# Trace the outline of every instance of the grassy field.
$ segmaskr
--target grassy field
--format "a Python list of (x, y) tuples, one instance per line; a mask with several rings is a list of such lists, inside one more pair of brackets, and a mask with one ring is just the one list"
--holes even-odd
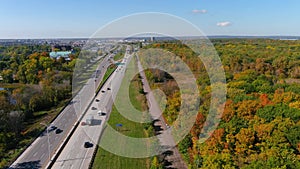
[[(99, 148), (94, 160), (95, 160), (92, 168), (97, 169), (101, 168), (114, 169), (121, 169), (119, 168), (125, 169), (142, 168), (140, 169), (149, 168), (150, 164), (150, 158), (144, 158), (138, 159), (128, 158), (116, 155), (104, 150), (100, 146)], [(116, 109), (114, 106), (108, 123), (116, 130), (117, 130), (115, 125), (120, 123), (124, 125), (121, 129), (118, 129), (119, 132), (125, 135), (133, 137), (146, 137), (147, 134), (143, 128), (143, 124), (133, 122), (125, 118), (121, 115), (119, 113)]]
[[(136, 168), (141, 169), (150, 168), (151, 158), (142, 158), (138, 159), (122, 157), (123, 156), (118, 156), (107, 151), (106, 151), (100, 147), (99, 148), (95, 157), (92, 169), (106, 168), (109, 169), (134, 169)], [(133, 137), (140, 138), (149, 136), (148, 132), (143, 128), (145, 128), (145, 124), (133, 122), (123, 117), (117, 110), (114, 105), (108, 123), (108, 124), (121, 133), (128, 136)], [(135, 78), (130, 85), (130, 96), (131, 102), (133, 106), (140, 110), (145, 110), (147, 107), (144, 102), (139, 99), (145, 98), (144, 94), (139, 93), (139, 88), (142, 87), (138, 78)], [(122, 128), (117, 129), (116, 124), (123, 124)]]
[(124, 52), (120, 52), (118, 53), (114, 56), (114, 60), (117, 61), (123, 58), (125, 54)]
[(115, 70), (117, 67), (114, 65), (112, 65), (108, 67), (104, 75), (102, 80), (99, 85), (96, 91), (97, 94), (98, 92), (101, 88), (102, 86), (105, 82)]
[(126, 49), (125, 45), (124, 47), (122, 47), (121, 51), (117, 53), (114, 57), (114, 60), (117, 61), (123, 58), (124, 58)]

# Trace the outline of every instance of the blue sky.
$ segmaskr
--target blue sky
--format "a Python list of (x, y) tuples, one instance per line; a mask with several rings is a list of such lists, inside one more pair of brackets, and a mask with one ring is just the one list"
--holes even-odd
[(0, 38), (48, 38), (71, 37), (88, 37), (104, 25), (114, 20), (127, 15), (143, 12), (160, 12), (167, 13), (181, 17), (191, 22), (199, 28), (207, 35), (293, 35), (300, 36), (300, 0), (0, 0)]

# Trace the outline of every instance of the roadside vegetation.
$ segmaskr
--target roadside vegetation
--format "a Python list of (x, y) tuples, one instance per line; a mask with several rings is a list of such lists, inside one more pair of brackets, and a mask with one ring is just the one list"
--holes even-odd
[[(208, 113), (210, 102), (210, 82), (205, 68), (195, 53), (186, 46), (177, 42), (169, 42), (152, 44), (144, 48), (160, 48), (174, 53), (182, 59), (191, 69), (197, 79), (198, 87), (200, 91), (201, 104), (196, 121), (189, 135), (179, 143), (178, 148), (190, 168), (300, 168), (300, 108), (299, 104), (300, 94), (299, 86), (300, 72), (300, 41), (293, 41), (262, 39), (217, 39), (212, 41), (221, 59), (225, 70), (227, 82), (227, 99), (221, 122), (210, 138), (203, 143), (199, 143), (199, 137)], [(177, 94), (176, 83), (164, 72), (155, 69), (151, 69), (146, 73), (148, 80), (151, 84), (151, 88), (160, 88), (167, 94), (167, 104), (164, 116), (169, 124), (173, 124), (179, 112), (180, 104), (180, 95)], [(173, 92), (168, 92), (169, 88), (174, 88)], [(160, 59), (165, 59), (161, 55)]]
[(78, 62), (78, 66), (83, 65), (89, 65), (97, 56), (96, 54), (86, 51), (81, 52), (85, 57), (78, 58), (81, 49), (75, 47), (67, 60), (62, 57), (55, 59), (50, 57), (51, 45), (11, 45), (9, 46), (0, 46), (0, 74), (1, 78), (0, 83), (0, 157), (0, 168), (7, 166), (37, 137), (44, 128), (40, 123), (42, 122), (48, 124), (55, 118), (62, 109), (70, 100), (71, 96), (73, 71), (76, 63)]
[(2, 168), (15, 160), (14, 159), (40, 134), (44, 127), (39, 122), (49, 123), (56, 116), (69, 100), (71, 96), (71, 82), (72, 72), (76, 62), (76, 56), (78, 55), (79, 49), (78, 48), (74, 54), (70, 55), (71, 60), (67, 61), (62, 58), (57, 60), (50, 58), (49, 53), (52, 47), (48, 45), (20, 45), (18, 46), (0, 46), (0, 74), (3, 79), (0, 83), (0, 88), (4, 88), (0, 92), (0, 164), (0, 168)]
[(96, 91), (97, 94), (99, 91), (110, 76), (116, 69), (118, 67), (115, 65), (110, 65), (107, 69), (102, 79), (102, 80), (99, 85)]
[(126, 50), (126, 46), (123, 46), (119, 52), (114, 56), (114, 60), (117, 61), (124, 58)]
[(114, 60), (117, 61), (123, 58), (125, 53), (124, 51), (120, 51), (122, 52), (118, 52), (114, 57)]

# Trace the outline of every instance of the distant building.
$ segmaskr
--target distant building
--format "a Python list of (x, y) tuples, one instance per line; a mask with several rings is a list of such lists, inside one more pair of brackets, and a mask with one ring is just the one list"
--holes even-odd
[(151, 42), (154, 42), (155, 41), (155, 37), (152, 36), (150, 39)]
[(72, 51), (58, 51), (56, 52), (50, 52), (50, 54), (49, 54), (51, 58), (56, 59), (58, 59), (62, 57), (66, 60), (70, 60), (70, 54), (72, 54)]

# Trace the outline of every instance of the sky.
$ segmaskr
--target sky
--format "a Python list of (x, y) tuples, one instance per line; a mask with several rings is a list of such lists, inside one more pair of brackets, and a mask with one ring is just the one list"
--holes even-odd
[[(184, 19), (198, 27), (205, 35), (219, 35), (274, 36), (300, 36), (300, 0), (0, 0), (0, 39), (21, 38), (74, 38), (89, 37), (102, 27), (119, 18), (137, 13), (150, 12), (160, 12), (170, 14)], [(176, 30), (176, 27), (171, 28)]]

